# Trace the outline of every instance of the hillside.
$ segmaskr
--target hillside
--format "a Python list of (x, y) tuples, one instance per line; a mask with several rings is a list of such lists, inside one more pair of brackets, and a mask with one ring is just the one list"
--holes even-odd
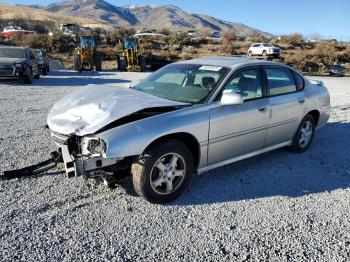
[(102, 0), (70, 0), (52, 4), (42, 8), (48, 11), (71, 16), (89, 18), (97, 21), (115, 26), (134, 26), (138, 28), (144, 28), (157, 29), (166, 27), (179, 30), (184, 29), (193, 29), (198, 30), (207, 29), (215, 31), (222, 31), (231, 30), (242, 36), (254, 36), (258, 35), (271, 36), (270, 34), (249, 27), (239, 23), (228, 22), (205, 15), (189, 13), (175, 6), (170, 5), (150, 6), (152, 5), (132, 6), (116, 6)]
[(73, 22), (81, 24), (88, 24), (93, 27), (108, 28), (110, 26), (102, 22), (93, 19), (87, 18), (75, 17), (67, 15), (62, 14), (58, 14), (41, 9), (36, 6), (29, 7), (25, 6), (17, 6), (6, 4), (0, 3), (0, 18), (5, 20), (14, 19), (20, 17), (26, 18), (39, 21), (48, 21), (69, 22)]

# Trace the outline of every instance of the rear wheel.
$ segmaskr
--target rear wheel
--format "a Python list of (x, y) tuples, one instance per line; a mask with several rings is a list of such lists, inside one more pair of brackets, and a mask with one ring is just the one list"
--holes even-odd
[(97, 55), (95, 58), (95, 62), (93, 63), (95, 63), (95, 67), (96, 71), (102, 71), (102, 61), (101, 57)]
[(81, 67), (80, 56), (76, 55), (74, 55), (73, 58), (73, 67), (74, 71), (79, 72), (81, 71)]
[(40, 72), (38, 71), (40, 71), (37, 67), (36, 72), (35, 76), (34, 74), (34, 79), (40, 79)]
[(117, 59), (118, 66), (118, 70), (123, 71), (127, 71), (127, 64), (126, 57), (124, 56), (118, 56)]
[(252, 56), (253, 55), (252, 51), (249, 51), (248, 54), (248, 56)]
[(134, 188), (137, 194), (143, 197), (147, 200), (153, 203), (165, 203), (173, 201), (182, 193), (189, 183), (192, 177), (194, 170), (192, 154), (184, 144), (176, 140), (167, 140), (149, 148), (140, 158), (140, 160), (132, 165), (132, 176)]
[(293, 140), (292, 144), (290, 148), (294, 152), (300, 153), (305, 151), (310, 145), (313, 139), (315, 130), (315, 121), (313, 116), (311, 115), (307, 115), (302, 121), (293, 139)]
[(44, 66), (42, 71), (43, 75), (47, 75), (48, 73), (47, 67), (45, 66)]

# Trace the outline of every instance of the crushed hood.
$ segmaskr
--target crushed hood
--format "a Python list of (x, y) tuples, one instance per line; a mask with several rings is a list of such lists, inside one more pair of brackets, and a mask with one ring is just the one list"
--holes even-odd
[(75, 134), (81, 136), (89, 134), (93, 134), (108, 124), (121, 118), (136, 112), (147, 108), (184, 105), (184, 103), (173, 101), (150, 95), (145, 93), (128, 88), (122, 87), (104, 87), (92, 85), (80, 89), (66, 96), (55, 104), (49, 113), (47, 120), (48, 125), (51, 130), (58, 133), (66, 135)]

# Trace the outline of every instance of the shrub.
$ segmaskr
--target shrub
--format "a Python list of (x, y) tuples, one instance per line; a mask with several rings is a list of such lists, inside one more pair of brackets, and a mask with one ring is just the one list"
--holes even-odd
[(48, 36), (40, 34), (35, 34), (31, 35), (23, 36), (21, 39), (17, 41), (17, 45), (20, 46), (27, 46), (31, 48), (40, 49), (50, 49), (51, 47), (51, 42)]
[(118, 46), (116, 47), (109, 47), (101, 48), (99, 49), (99, 53), (101, 56), (103, 60), (112, 61), (117, 59), (117, 55), (120, 54), (120, 50)]
[(195, 47), (191, 46), (185, 46), (182, 50), (182, 52), (191, 54), (195, 54), (198, 53), (197, 49)]
[(166, 37), (165, 41), (172, 45), (178, 45), (183, 46), (190, 45), (192, 44), (191, 39), (191, 38), (187, 33), (183, 32), (177, 32), (179, 33), (174, 33)]
[(74, 50), (74, 49), (77, 45), (76, 39), (72, 38), (71, 36), (60, 34), (55, 34), (52, 39), (52, 48), (60, 52), (70, 52)]
[(224, 41), (222, 45), (222, 53), (230, 55), (237, 55), (238, 53), (237, 51), (240, 47), (236, 44), (233, 42), (228, 41)]
[(303, 42), (304, 42), (303, 37), (300, 33), (295, 33), (290, 35), (284, 36), (282, 36), (280, 41), (282, 44), (296, 46), (301, 46)]

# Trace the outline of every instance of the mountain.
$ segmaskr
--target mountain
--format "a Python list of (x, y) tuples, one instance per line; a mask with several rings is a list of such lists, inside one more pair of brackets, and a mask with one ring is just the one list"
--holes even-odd
[(4, 4), (0, 3), (0, 25), (2, 26), (9, 22), (6, 20), (17, 19), (17, 21), (20, 17), (24, 17), (25, 19), (30, 18), (39, 21), (55, 21), (61, 23), (65, 23), (73, 21), (82, 25), (87, 24), (94, 27), (105, 28), (107, 29), (111, 27), (106, 24), (107, 23), (100, 22), (93, 19), (88, 18), (84, 18), (66, 15), (58, 14), (44, 10), (42, 9), (45, 7), (34, 5), (30, 6)]
[(198, 14), (191, 14), (175, 6), (169, 5), (151, 6), (153, 5), (129, 6), (115, 6), (103, 0), (67, 0), (67, 1), (51, 4), (44, 8), (45, 10), (59, 14), (93, 19), (103, 23), (109, 24), (115, 26), (134, 26), (140, 28), (144, 27), (150, 29), (157, 29), (166, 27), (178, 29), (191, 29), (198, 30), (207, 29), (215, 31), (222, 31), (231, 30), (242, 36), (258, 36), (256, 35), (272, 36), (269, 34), (249, 27), (240, 23), (228, 22), (210, 16)]
[(71, 16), (87, 18), (94, 19), (104, 23), (112, 24), (122, 26), (128, 26), (137, 24), (138, 20), (136, 18), (127, 8), (115, 6), (105, 1), (101, 0), (70, 0), (62, 2), (51, 4), (46, 7), (45, 10), (56, 13), (63, 14)]

